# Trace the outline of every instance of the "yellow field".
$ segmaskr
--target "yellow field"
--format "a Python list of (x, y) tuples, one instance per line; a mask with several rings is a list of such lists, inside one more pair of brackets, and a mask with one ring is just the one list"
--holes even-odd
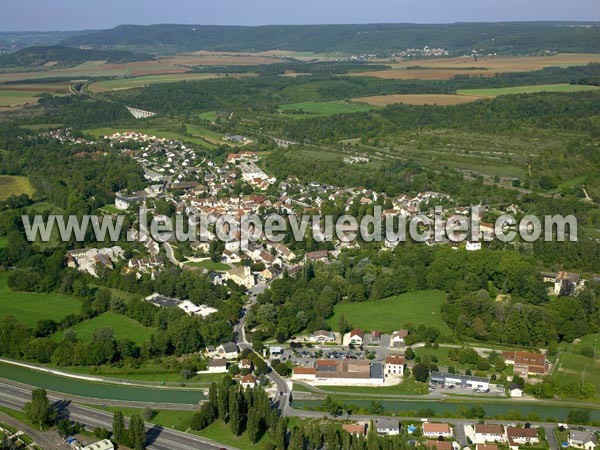
[(57, 83), (55, 84), (37, 84), (15, 85), (0, 85), (0, 107), (10, 108), (23, 105), (37, 102), (39, 95), (43, 93), (51, 93), (57, 95), (69, 93), (69, 85), (65, 83)]
[(453, 105), (471, 102), (480, 99), (481, 97), (469, 95), (435, 94), (393, 94), (389, 95), (385, 95), (355, 98), (351, 100), (355, 102), (365, 103), (376, 106), (385, 106), (393, 104), (426, 105)]
[(35, 192), (35, 190), (27, 178), (28, 177), (16, 176), (0, 175), (0, 200), (4, 200), (12, 195), (26, 194), (30, 196)]
[[(184, 81), (202, 80), (221, 77), (225, 77), (225, 74), (215, 73), (185, 73), (179, 74), (154, 75), (116, 79), (97, 82), (89, 85), (88, 90), (95, 93), (109, 91), (124, 90), (133, 88), (142, 87), (152, 84), (165, 83), (170, 83)], [(255, 76), (255, 74), (249, 73), (240, 73), (238, 74), (229, 74), (226, 76), (235, 78)]]
[[(483, 76), (492, 76), (497, 73), (539, 70), (546, 67), (582, 65), (600, 62), (600, 54), (559, 54), (554, 56), (492, 57), (479, 57), (476, 62), (472, 57), (441, 58), (405, 61), (390, 64), (388, 60), (383, 59), (371, 61), (390, 65), (392, 69), (380, 71), (359, 73), (354, 73), (355, 76), (371, 76), (388, 79), (411, 79), (440, 80), (449, 79), (456, 75)], [(408, 69), (411, 67), (419, 67), (414, 69)]]

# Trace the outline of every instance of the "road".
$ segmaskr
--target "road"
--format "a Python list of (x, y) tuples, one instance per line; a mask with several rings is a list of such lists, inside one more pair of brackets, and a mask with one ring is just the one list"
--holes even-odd
[[(223, 448), (234, 449), (212, 441), (190, 434), (171, 429), (167, 429), (147, 423), (148, 449), (153, 450), (191, 450), (195, 449), (210, 450), (218, 450)], [(112, 429), (112, 413), (96, 410), (67, 401), (51, 393), (48, 398), (57, 406), (59, 413), (85, 425), (87, 429), (91, 431), (97, 427)], [(26, 402), (31, 401), (31, 388), (16, 387), (10, 384), (0, 382), (0, 405), (17, 410), (21, 410)]]

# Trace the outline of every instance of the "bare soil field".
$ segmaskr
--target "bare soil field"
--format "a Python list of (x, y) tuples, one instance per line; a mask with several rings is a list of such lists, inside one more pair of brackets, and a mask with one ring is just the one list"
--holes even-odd
[(477, 96), (463, 95), (439, 94), (392, 94), (389, 95), (355, 98), (351, 100), (355, 102), (365, 103), (376, 106), (384, 106), (401, 103), (401, 104), (418, 105), (439, 105), (443, 106), (448, 105), (454, 105), (471, 102), (482, 98)]
[(417, 69), (407, 70), (403, 67), (398, 69), (394, 69), (377, 71), (360, 72), (350, 73), (350, 75), (357, 76), (370, 76), (385, 79), (395, 79), (406, 80), (410, 79), (433, 80), (446, 80), (451, 79), (456, 75), (483, 76), (492, 76), (498, 71), (486, 70), (471, 70), (449, 69)]

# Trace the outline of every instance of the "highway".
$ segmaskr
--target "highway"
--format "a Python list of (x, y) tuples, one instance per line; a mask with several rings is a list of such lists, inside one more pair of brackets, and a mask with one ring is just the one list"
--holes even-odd
[[(147, 423), (148, 450), (188, 450), (199, 449), (206, 450), (235, 449), (194, 435), (170, 429), (163, 428)], [(101, 411), (86, 407), (67, 401), (53, 393), (49, 393), (49, 398), (57, 407), (60, 414), (85, 425), (86, 429), (91, 431), (97, 427), (101, 427), (112, 430), (112, 413)], [(22, 410), (24, 404), (31, 400), (31, 388), (17, 387), (0, 381), (0, 405), (17, 410)]]

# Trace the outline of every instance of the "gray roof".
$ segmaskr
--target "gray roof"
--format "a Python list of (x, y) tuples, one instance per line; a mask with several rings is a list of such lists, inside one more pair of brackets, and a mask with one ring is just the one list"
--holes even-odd
[(226, 367), (228, 362), (223, 359), (211, 359), (208, 363), (208, 367)]
[(570, 433), (569, 438), (574, 441), (586, 443), (591, 441), (592, 442), (597, 443), (596, 437), (595, 437), (594, 433), (586, 431), (572, 430)]
[(431, 372), (431, 381), (445, 381), (446, 378), (458, 378), (464, 381), (487, 382), (489, 382), (489, 378), (472, 376), (467, 375), (455, 374), (435, 372)]
[(222, 348), (225, 353), (231, 353), (236, 352), (239, 350), (236, 344), (232, 342), (228, 342), (221, 345)]
[(382, 379), (383, 377), (383, 367), (381, 363), (372, 363), (370, 367), (370, 378), (375, 379)]
[(376, 424), (376, 428), (379, 429), (400, 429), (399, 421), (398, 419), (382, 418), (378, 418)]

